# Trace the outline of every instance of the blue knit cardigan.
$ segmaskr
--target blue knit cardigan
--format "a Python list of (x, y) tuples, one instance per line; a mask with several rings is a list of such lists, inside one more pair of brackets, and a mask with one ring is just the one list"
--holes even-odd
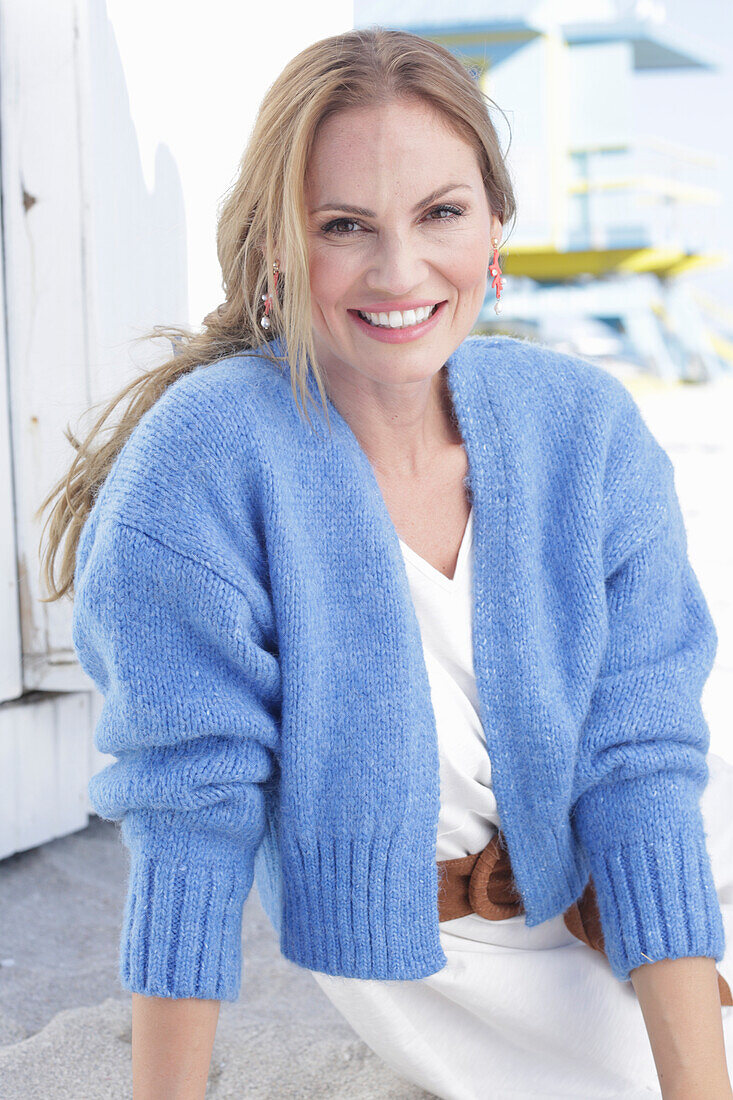
[[(370, 979), (419, 979), (446, 965), (439, 935), (436, 841), (440, 801), (437, 734), (420, 634), (397, 536), (369, 462), (345, 419), (328, 403), (332, 433), (312, 405), (311, 428), (298, 411), (285, 362), (254, 351), (198, 368), (177, 380), (144, 415), (116, 459), (82, 530), (75, 569), (73, 639), (80, 664), (106, 698), (94, 737), (98, 749), (116, 758), (89, 781), (90, 799), (99, 816), (117, 822), (131, 861), (118, 964), (123, 988), (148, 995), (236, 1000), (240, 992), (242, 909), (254, 881), (287, 959), (324, 973)], [(699, 701), (717, 649), (716, 631), (692, 567), (670, 461), (623, 384), (597, 365), (522, 339), (472, 336), (447, 359), (448, 382), (469, 462), (466, 484), (474, 509), (473, 645), (477, 686), (497, 805), (528, 927), (566, 911), (593, 875), (608, 962), (619, 981), (646, 961), (689, 956), (724, 957), (724, 929), (699, 804), (708, 775), (709, 732)], [(282, 357), (282, 337), (269, 346)]]

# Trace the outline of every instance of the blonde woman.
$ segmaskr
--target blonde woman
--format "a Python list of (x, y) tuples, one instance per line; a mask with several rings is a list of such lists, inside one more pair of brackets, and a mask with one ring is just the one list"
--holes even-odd
[[(486, 103), (472, 75), (446, 49), (409, 34), (372, 27), (319, 41), (292, 59), (268, 91), (217, 228), (225, 299), (198, 334), (168, 328), (177, 353), (120, 395), (131, 399), (107, 442), (97, 439), (107, 408), (54, 493), (46, 571), (51, 598), (74, 593), (74, 642), (80, 662), (105, 696), (96, 745), (117, 758), (89, 783), (99, 816), (118, 822), (131, 861), (119, 957), (121, 986), (132, 992), (134, 1098), (203, 1096), (220, 1003), (241, 994), (241, 910), (254, 881), (286, 958), (306, 969), (366, 1043), (406, 1080), (446, 1100), (550, 1097), (731, 1097), (725, 1050), (733, 1040), (726, 931), (733, 911), (733, 835), (726, 815), (733, 769), (712, 756), (699, 698), (716, 650), (715, 628), (689, 560), (671, 464), (622, 383), (597, 366), (524, 340), (471, 336), (514, 209), (512, 187)], [(709, 762), (727, 789), (708, 841), (700, 796), (711, 791)], [(53, 558), (66, 536), (57, 580)]]

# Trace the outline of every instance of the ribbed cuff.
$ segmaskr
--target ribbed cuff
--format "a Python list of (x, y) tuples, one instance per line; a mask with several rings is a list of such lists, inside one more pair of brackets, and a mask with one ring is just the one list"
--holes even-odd
[(240, 992), (242, 911), (253, 877), (253, 866), (219, 860), (181, 862), (133, 850), (119, 951), (119, 976), (123, 987), (129, 991), (159, 997), (212, 999), (236, 1001)]
[(725, 931), (707, 846), (696, 784), (677, 777), (663, 775), (621, 784), (617, 792), (611, 787), (590, 801), (584, 799), (576, 821), (587, 855), (596, 892), (606, 955), (613, 972), (620, 981), (628, 980), (631, 968), (665, 958), (705, 956), (721, 961), (725, 952)]

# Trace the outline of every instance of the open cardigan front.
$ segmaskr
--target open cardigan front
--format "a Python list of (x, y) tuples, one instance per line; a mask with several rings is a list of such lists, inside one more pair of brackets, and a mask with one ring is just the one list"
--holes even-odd
[[(89, 794), (99, 815), (118, 822), (131, 859), (120, 955), (120, 979), (127, 990), (158, 996), (236, 999), (241, 989), (241, 910), (254, 880), (285, 956), (303, 967), (351, 977), (412, 979), (435, 973), (447, 962), (439, 941), (436, 833), (440, 803), (437, 733), (420, 636), (398, 538), (368, 459), (346, 421), (329, 401), (330, 426), (311, 408), (312, 427), (299, 415), (286, 365), (256, 350), (196, 369), (175, 382), (140, 421), (115, 462), (82, 531), (76, 565), (73, 637), (80, 663), (106, 697), (94, 741), (116, 759), (90, 780)], [(473, 505), (474, 568), (472, 625), (475, 672), (494, 790), (516, 882), (531, 927), (567, 909), (593, 876), (608, 959), (619, 980), (650, 959), (724, 955), (724, 930), (699, 810), (710, 737), (699, 700), (716, 652), (717, 634), (692, 567), (670, 459), (652, 435), (624, 384), (596, 365), (522, 339), (468, 337), (445, 363), (449, 388), (468, 458), (467, 488)]]

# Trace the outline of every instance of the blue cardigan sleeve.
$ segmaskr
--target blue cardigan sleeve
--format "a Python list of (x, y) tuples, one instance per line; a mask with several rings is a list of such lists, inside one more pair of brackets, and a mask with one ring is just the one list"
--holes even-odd
[(687, 539), (669, 457), (655, 439), (630, 396), (624, 399), (624, 413), (609, 470), (605, 551), (608, 568), (605, 583), (608, 631), (602, 662), (582, 731), (576, 780), (582, 792), (574, 805), (572, 819), (588, 861), (597, 896), (606, 953), (615, 976), (627, 981), (631, 968), (664, 958), (709, 956), (721, 961), (725, 948), (724, 927), (705, 839), (700, 797), (708, 780), (709, 731), (701, 707), (701, 692), (715, 660), (718, 634), (687, 553)]
[(75, 578), (73, 641), (80, 663), (105, 697), (94, 738), (98, 749), (117, 758), (90, 779), (88, 791), (95, 810), (103, 818), (120, 823), (121, 837), (131, 856), (119, 958), (120, 981), (126, 990), (161, 997), (236, 1000), (241, 986), (241, 913), (253, 881), (254, 858), (264, 831), (266, 788), (275, 775), (279, 733), (280, 678), (278, 658), (241, 591), (206, 566), (116, 518), (106, 517), (93, 530), (84, 528)]

